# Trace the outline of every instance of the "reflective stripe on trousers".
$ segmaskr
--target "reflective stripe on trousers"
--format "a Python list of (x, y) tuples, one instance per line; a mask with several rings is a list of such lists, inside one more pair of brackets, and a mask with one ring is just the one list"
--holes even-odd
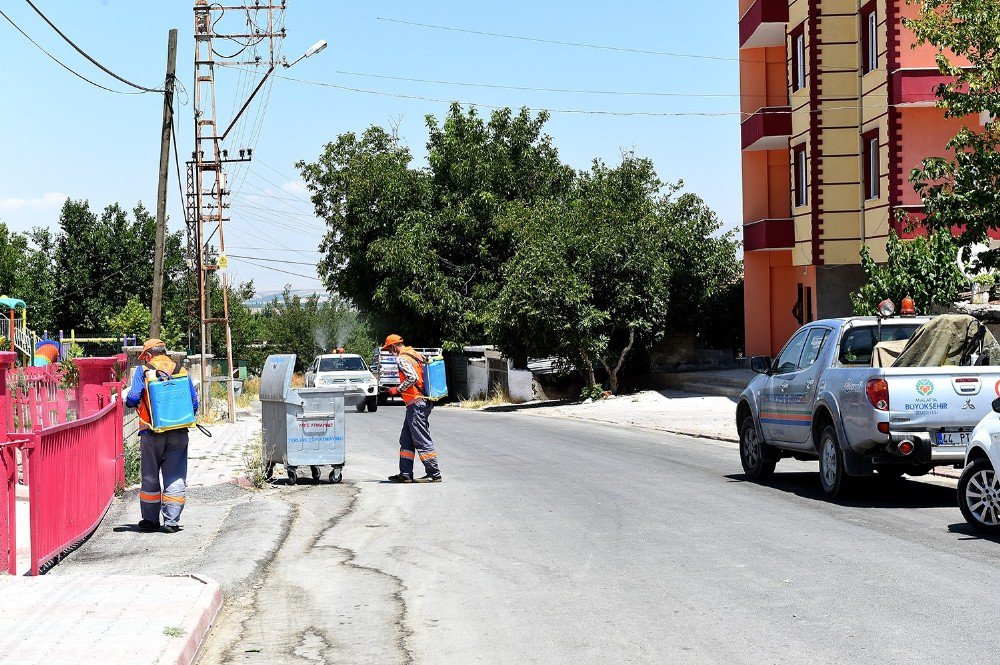
[(400, 473), (408, 475), (413, 474), (415, 452), (420, 459), (424, 466), (426, 473), (430, 475), (438, 474), (439, 470), (436, 453), (429, 429), (429, 416), (434, 404), (424, 400), (418, 400), (406, 406), (406, 413), (400, 437), (400, 458), (399, 463)]
[(141, 515), (143, 520), (160, 523), (161, 512), (164, 524), (173, 525), (178, 524), (185, 500), (188, 453), (188, 431), (184, 429), (158, 433), (144, 429), (140, 434), (141, 471), (142, 478), (140, 496)]

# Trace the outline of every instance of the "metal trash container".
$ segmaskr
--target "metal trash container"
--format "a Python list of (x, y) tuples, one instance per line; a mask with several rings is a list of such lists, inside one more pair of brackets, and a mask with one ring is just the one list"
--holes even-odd
[(292, 389), (291, 384), (296, 358), (295, 354), (278, 354), (267, 357), (261, 376), (260, 398), (262, 405), (264, 452), (268, 477), (272, 477), (275, 464), (280, 462), (286, 467), (289, 485), (297, 482), (297, 466), (311, 466), (313, 480), (320, 480), (319, 466), (333, 466), (328, 479), (333, 483), (341, 482), (345, 456), (344, 399), (343, 388), (326, 387)]

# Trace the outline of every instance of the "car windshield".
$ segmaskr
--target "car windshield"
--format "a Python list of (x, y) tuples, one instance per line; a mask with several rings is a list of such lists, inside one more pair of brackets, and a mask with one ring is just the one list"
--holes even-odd
[[(840, 363), (847, 365), (855, 365), (870, 366), (874, 347), (876, 343), (876, 337), (879, 333), (879, 328), (876, 324), (871, 326), (857, 327), (851, 329), (845, 333), (842, 339), (840, 349)], [(879, 342), (908, 340), (920, 326), (919, 324), (883, 324), (881, 328)]]
[(321, 358), (318, 367), (318, 371), (323, 372), (350, 371), (361, 371), (368, 370), (362, 358), (358, 357), (329, 357), (327, 358)]

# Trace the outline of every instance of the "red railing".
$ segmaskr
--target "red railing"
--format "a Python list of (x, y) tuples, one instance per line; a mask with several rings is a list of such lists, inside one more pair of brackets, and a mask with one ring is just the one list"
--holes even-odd
[(62, 388), (62, 374), (50, 368), (30, 368), (8, 371), (13, 360), (0, 353), (0, 393), (6, 401), (6, 433), (21, 440), (15, 445), (21, 452), (23, 479), (28, 488), (32, 575), (38, 575), (40, 568), (82, 540), (97, 527), (114, 497), (116, 489), (124, 485), (123, 416), (122, 385), (116, 373), (125, 366), (125, 357), (76, 359), (80, 379), (75, 390)]

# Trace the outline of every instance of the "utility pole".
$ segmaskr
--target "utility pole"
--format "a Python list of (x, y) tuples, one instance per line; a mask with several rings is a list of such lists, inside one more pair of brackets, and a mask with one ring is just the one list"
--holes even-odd
[(163, 121), (161, 135), (161, 145), (157, 202), (152, 301), (150, 337), (159, 337), (162, 319), (162, 305), (166, 220), (166, 208), (169, 162), (169, 150), (173, 118), (173, 100), (177, 45), (177, 29), (170, 29), (168, 35), (167, 65), (164, 90)]
[[(188, 204), (186, 208), (188, 228), (189, 259), (197, 268), (201, 353), (201, 403), (203, 411), (210, 408), (210, 386), (206, 355), (210, 351), (211, 325), (223, 325), (225, 332), (227, 377), (227, 396), (230, 423), (235, 421), (234, 372), (228, 298), (228, 279), (225, 267), (225, 243), (224, 222), (231, 220), (226, 214), (228, 190), (224, 165), (230, 162), (250, 161), (252, 149), (239, 149), (239, 158), (229, 158), (229, 150), (222, 148), (222, 142), (263, 84), (263, 78), (223, 133), (219, 134), (216, 110), (215, 80), (216, 66), (268, 67), (264, 80), (270, 75), (278, 61), (278, 47), (285, 34), (284, 28), (277, 27), (282, 21), (286, 0), (267, 1), (225, 6), (205, 0), (195, 0), (194, 9), (195, 52), (194, 57), (194, 93), (195, 149), (188, 167)], [(211, 305), (210, 292), (213, 273), (220, 271), (221, 301), (221, 316), (216, 316)], [(234, 33), (218, 32), (217, 27), (227, 12), (245, 22), (245, 29)], [(242, 47), (231, 57), (220, 55), (213, 47), (213, 40), (229, 40)], [(214, 238), (218, 248), (218, 261), (209, 262), (209, 244)], [(249, 50), (244, 60), (239, 62), (240, 55)], [(264, 56), (257, 53), (261, 45)]]

